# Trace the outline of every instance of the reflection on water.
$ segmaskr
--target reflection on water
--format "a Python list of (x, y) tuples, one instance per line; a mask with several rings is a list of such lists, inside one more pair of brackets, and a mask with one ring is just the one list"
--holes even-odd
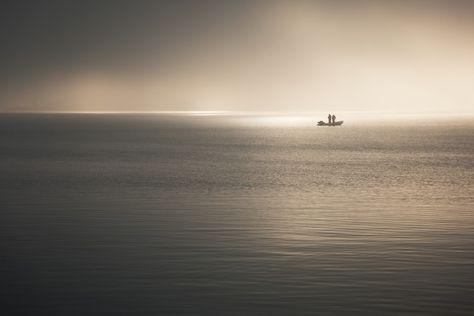
[(2, 294), (10, 311), (40, 314), (163, 313), (192, 314), (270, 314), (361, 313), (468, 314), (472, 312), (474, 245), (473, 182), (474, 126), (472, 122), (419, 125), (357, 125), (338, 128), (317, 128), (298, 121), (291, 124), (268, 124), (261, 118), (106, 115), (0, 115), (2, 211), (0, 215)]

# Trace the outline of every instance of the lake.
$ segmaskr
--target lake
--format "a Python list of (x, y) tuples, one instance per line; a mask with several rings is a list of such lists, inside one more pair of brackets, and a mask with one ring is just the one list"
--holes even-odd
[(378, 314), (432, 314), (468, 315), (474, 312), (474, 120), (395, 121), (383, 122), (346, 123), (341, 127), (315, 127), (313, 119), (276, 117), (219, 115), (215, 116), (122, 114), (1, 114), (0, 119), (0, 194), (1, 290), (4, 312), (40, 315), (149, 314), (255, 315)]

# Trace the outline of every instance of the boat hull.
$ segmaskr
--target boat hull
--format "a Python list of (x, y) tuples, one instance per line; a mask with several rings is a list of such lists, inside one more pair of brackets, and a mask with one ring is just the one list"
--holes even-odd
[(337, 121), (333, 123), (328, 123), (321, 121), (316, 125), (321, 126), (340, 126), (342, 125), (344, 121)]

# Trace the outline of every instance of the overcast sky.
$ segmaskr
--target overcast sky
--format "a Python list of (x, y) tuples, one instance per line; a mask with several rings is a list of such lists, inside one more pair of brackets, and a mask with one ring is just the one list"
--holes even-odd
[(109, 0), (57, 0), (27, 1), (3, 1), (0, 13), (0, 111), (172, 111), (191, 110), (280, 111), (284, 112), (335, 111), (455, 112), (460, 114), (474, 111), (474, 1), (450, 0), (339, 0), (312, 1), (306, 0), (273, 1), (227, 0), (214, 1), (202, 0), (137, 0), (131, 1)]

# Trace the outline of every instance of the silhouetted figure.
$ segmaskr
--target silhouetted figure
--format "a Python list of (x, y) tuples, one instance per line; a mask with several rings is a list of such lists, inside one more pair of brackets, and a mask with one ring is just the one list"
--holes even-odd
[(335, 124), (336, 120), (336, 116), (334, 115), (332, 115), (332, 123)]
[(332, 117), (330, 113), (328, 116), (328, 123), (331, 124), (331, 121)]

